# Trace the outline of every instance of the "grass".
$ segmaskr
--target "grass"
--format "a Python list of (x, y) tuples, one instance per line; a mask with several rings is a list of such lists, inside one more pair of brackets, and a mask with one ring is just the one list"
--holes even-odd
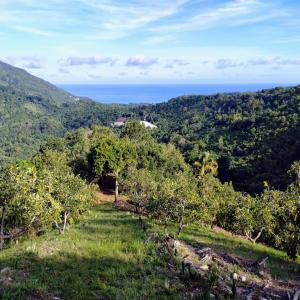
[(269, 268), (273, 276), (280, 279), (291, 280), (299, 280), (300, 262), (299, 256), (295, 263), (289, 259), (285, 252), (274, 249), (258, 243), (254, 244), (247, 240), (230, 234), (226, 232), (217, 232), (214, 230), (204, 227), (193, 225), (186, 229), (181, 235), (181, 239), (195, 246), (199, 245), (203, 247), (210, 247), (220, 251), (236, 254), (245, 259), (260, 260), (268, 257), (267, 267)]
[[(147, 236), (144, 232), (137, 217), (125, 212), (116, 211), (111, 203), (104, 203), (91, 210), (80, 223), (69, 226), (64, 235), (59, 235), (54, 231), (34, 239), (22, 242), (0, 252), (0, 270), (7, 267), (12, 270), (5, 282), (0, 272), (0, 299), (53, 299), (57, 296), (61, 299), (156, 299), (182, 299), (185, 291), (183, 283), (167, 269), (168, 256), (156, 245), (147, 241)], [(181, 239), (191, 244), (212, 247), (219, 250), (234, 253), (248, 259), (261, 259), (268, 256), (272, 274), (284, 279), (294, 279), (295, 270), (299, 268), (299, 258), (296, 263), (292, 263), (283, 252), (259, 244), (254, 245), (245, 240), (227, 233), (217, 232), (210, 229), (191, 226), (183, 231)], [(160, 227), (154, 226), (149, 231), (163, 231)]]
[(70, 227), (62, 237), (55, 232), (39, 237), (31, 241), (26, 241), (0, 252), (0, 270), (8, 266), (13, 270), (11, 275), (12, 281), (8, 284), (0, 286), (0, 299), (51, 299), (55, 296), (64, 299), (178, 299), (182, 286), (178, 280), (170, 278), (167, 269), (167, 256), (158, 250), (157, 246), (151, 243), (145, 243), (147, 238), (142, 229), (137, 218), (124, 212), (115, 211), (110, 203), (94, 208), (83, 221)]

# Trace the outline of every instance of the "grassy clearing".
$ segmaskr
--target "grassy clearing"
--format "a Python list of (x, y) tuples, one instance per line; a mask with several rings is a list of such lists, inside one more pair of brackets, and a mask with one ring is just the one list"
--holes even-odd
[(169, 277), (166, 267), (167, 257), (158, 251), (157, 246), (150, 243), (144, 244), (147, 238), (142, 229), (137, 218), (127, 213), (114, 211), (112, 204), (106, 204), (93, 209), (87, 217), (80, 223), (69, 227), (64, 236), (58, 236), (56, 231), (33, 240), (24, 242), (5, 250), (0, 253), (0, 270), (8, 266), (13, 270), (10, 276), (12, 281), (0, 286), (1, 299), (51, 299), (55, 296), (64, 299), (176, 299), (179, 295), (183, 285)]
[[(53, 299), (54, 296), (64, 299), (182, 299), (184, 287), (180, 280), (167, 270), (168, 256), (152, 243), (145, 243), (147, 237), (143, 230), (137, 217), (125, 212), (116, 211), (111, 203), (105, 203), (95, 208), (79, 223), (69, 227), (64, 236), (59, 236), (55, 231), (43, 236), (14, 245), (0, 253), (0, 270), (9, 266), (12, 271), (4, 276), (0, 274), (0, 299)], [(295, 279), (295, 270), (300, 269), (299, 258), (297, 263), (292, 263), (283, 252), (275, 250), (259, 244), (254, 245), (247, 241), (229, 234), (195, 226), (191, 226), (182, 232), (181, 239), (193, 245), (208, 246), (218, 250), (234, 253), (248, 259), (261, 259), (267, 256), (272, 274), (284, 279)], [(163, 231), (161, 227), (153, 226), (150, 231)]]

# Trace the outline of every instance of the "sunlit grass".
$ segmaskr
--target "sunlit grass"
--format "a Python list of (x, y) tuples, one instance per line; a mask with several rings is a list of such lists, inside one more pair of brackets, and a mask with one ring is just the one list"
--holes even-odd
[[(59, 235), (54, 231), (39, 237), (14, 245), (0, 253), (0, 269), (10, 267), (13, 271), (9, 276), (13, 280), (1, 283), (3, 277), (0, 273), (0, 299), (53, 299), (54, 296), (64, 299), (181, 299), (184, 292), (183, 283), (167, 269), (168, 257), (155, 245), (150, 242), (146, 242), (148, 237), (143, 230), (138, 217), (125, 212), (116, 211), (110, 202), (92, 209), (79, 224), (70, 225), (64, 235)], [(269, 256), (268, 266), (273, 275), (283, 279), (294, 278), (296, 272), (299, 267), (299, 258), (296, 264), (291, 262), (284, 252), (273, 249), (260, 244), (254, 245), (244, 239), (194, 225), (184, 230), (180, 238), (188, 243), (205, 247), (212, 247), (217, 250), (233, 253), (245, 258), (259, 260)], [(165, 229), (148, 222), (148, 234), (155, 232), (166, 233)]]
[(180, 238), (194, 245), (198, 245), (206, 247), (211, 247), (220, 251), (236, 254), (246, 259), (261, 260), (268, 257), (267, 266), (270, 270), (273, 276), (283, 279), (292, 279), (296, 277), (300, 269), (300, 260), (299, 256), (296, 262), (291, 261), (288, 257), (285, 252), (277, 250), (259, 243), (254, 244), (247, 240), (227, 233), (217, 232), (211, 229), (204, 227), (194, 225), (187, 228), (182, 234)]
[[(39, 295), (43, 300), (56, 296), (65, 299), (167, 299), (175, 299), (179, 296), (178, 292), (182, 287), (179, 282), (168, 280), (167, 257), (158, 251), (157, 247), (151, 243), (145, 243), (147, 238), (141, 227), (137, 218), (127, 213), (114, 211), (111, 204), (106, 204), (92, 210), (88, 216), (79, 223), (69, 227), (64, 236), (58, 236), (56, 231), (33, 240), (24, 242), (5, 250), (0, 253), (0, 268), (9, 267), (15, 270), (12, 274), (12, 284), (5, 286), (0, 285), (1, 299), (26, 299), (26, 297)], [(166, 285), (166, 280), (172, 283)]]

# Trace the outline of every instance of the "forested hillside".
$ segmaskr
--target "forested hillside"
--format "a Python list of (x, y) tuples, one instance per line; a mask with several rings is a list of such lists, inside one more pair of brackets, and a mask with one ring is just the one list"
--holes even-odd
[(201, 160), (204, 152), (208, 151), (212, 157), (218, 160), (220, 170), (219, 175), (222, 181), (233, 181), (236, 187), (241, 190), (246, 190), (250, 192), (257, 192), (262, 190), (264, 181), (268, 181), (272, 185), (279, 188), (285, 188), (290, 179), (285, 175), (292, 162), (300, 159), (300, 86), (292, 88), (279, 88), (253, 93), (218, 94), (213, 96), (186, 96), (177, 98), (155, 106), (139, 108), (140, 112), (147, 118), (159, 125), (158, 139), (162, 141), (175, 143), (183, 152), (187, 160), (192, 163), (197, 160)]
[[(300, 191), (300, 162), (294, 162), (289, 172), (293, 180), (285, 191), (277, 191), (266, 184), (263, 193), (255, 196), (235, 191), (231, 183), (222, 183), (217, 179), (218, 163), (206, 154), (205, 159), (189, 165), (175, 145), (157, 142), (148, 128), (136, 121), (129, 121), (118, 133), (104, 126), (93, 126), (89, 129), (83, 128), (67, 133), (64, 138), (50, 138), (31, 159), (1, 166), (0, 179), (0, 293), (3, 299), (145, 299), (232, 299), (274, 299), (287, 299), (287, 295), (297, 295), (299, 289), (300, 211), (299, 203)], [(107, 184), (109, 178), (112, 185)]]
[(51, 135), (61, 136), (64, 132), (64, 128), (57, 115), (58, 107), (46, 99), (36, 96), (27, 96), (20, 92), (16, 91), (10, 87), (0, 86), (0, 150), (0, 158), (2, 161), (13, 160), (20, 158), (29, 157), (33, 152), (37, 150), (41, 142)]
[(290, 182), (290, 178), (286, 174), (292, 163), (300, 158), (300, 87), (270, 89), (254, 93), (219, 94), (211, 96), (182, 96), (164, 103), (155, 105), (108, 105), (97, 103), (88, 99), (78, 99), (35, 77), (22, 70), (0, 63), (0, 134), (1, 138), (0, 147), (0, 159), (4, 161), (30, 157), (49, 136), (63, 136), (67, 130), (72, 130), (82, 127), (89, 127), (95, 124), (108, 126), (120, 116), (135, 119), (145, 119), (158, 125), (158, 129), (155, 134), (159, 141), (174, 143), (182, 152), (187, 162), (191, 164), (203, 160), (208, 153), (211, 158), (217, 160), (219, 167), (219, 177), (222, 182), (232, 181), (236, 188), (253, 194), (262, 191), (265, 181), (277, 188), (284, 189)]
[(12, 66), (8, 64), (4, 63), (0, 61), (0, 87), (7, 87), (11, 88), (16, 91), (21, 93), (22, 95), (31, 96), (36, 96), (50, 101), (57, 104), (74, 101), (75, 97), (61, 89), (41, 79), (30, 74), (24, 70)]
[(67, 129), (74, 129), (83, 126), (89, 126), (95, 123), (108, 124), (125, 111), (125, 107), (117, 107), (98, 104), (92, 101), (86, 100), (79, 100), (68, 93), (28, 73), (21, 69), (15, 68), (7, 64), (0, 62), (0, 161), (11, 161), (22, 158), (27, 158), (37, 151), (42, 143), (50, 136), (63, 136)]

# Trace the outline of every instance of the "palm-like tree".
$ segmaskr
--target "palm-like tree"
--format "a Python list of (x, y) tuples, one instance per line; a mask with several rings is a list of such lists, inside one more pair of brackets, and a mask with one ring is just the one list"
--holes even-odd
[(194, 167), (197, 171), (198, 172), (200, 177), (202, 177), (206, 175), (207, 174), (211, 174), (215, 177), (218, 173), (218, 166), (217, 161), (212, 158), (209, 152), (204, 152), (200, 159), (198, 160), (194, 163)]

